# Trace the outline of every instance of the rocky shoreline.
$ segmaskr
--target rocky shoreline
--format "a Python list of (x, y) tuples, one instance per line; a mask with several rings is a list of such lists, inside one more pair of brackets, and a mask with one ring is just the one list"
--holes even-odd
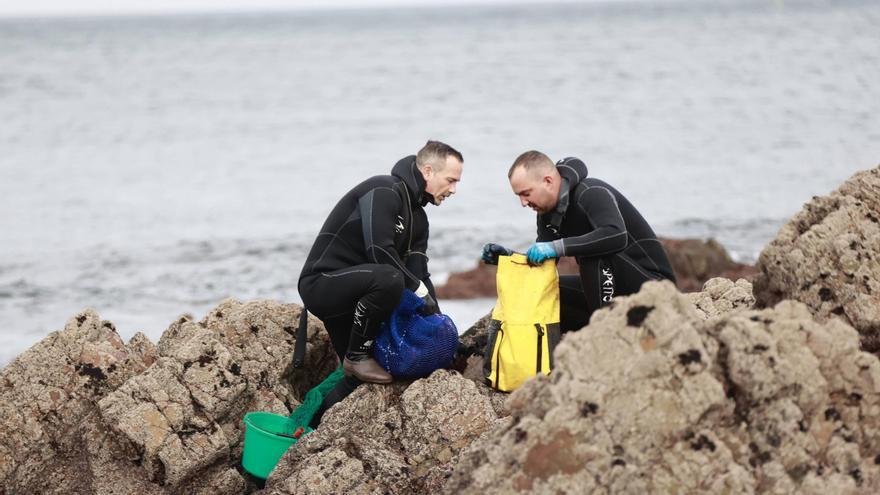
[(554, 355), (556, 367), (551, 376), (535, 378), (511, 395), (495, 393), (479, 381), (481, 322), (465, 333), (455, 370), (441, 370), (422, 380), (363, 386), (325, 415), (323, 425), (289, 450), (264, 486), (245, 475), (240, 468), (243, 414), (252, 410), (285, 413), (338, 364), (318, 320), (309, 320), (306, 368), (295, 371), (291, 361), (299, 306), (268, 301), (225, 301), (198, 322), (185, 316), (174, 322), (155, 345), (140, 333), (125, 344), (112, 324), (90, 310), (84, 311), (0, 370), (0, 493), (230, 494), (413, 493), (880, 493), (880, 281), (880, 171), (879, 167), (855, 175), (830, 195), (811, 199), (760, 254), (753, 281), (711, 278), (694, 293), (668, 283), (647, 283), (642, 291), (596, 313), (586, 329), (566, 334)]

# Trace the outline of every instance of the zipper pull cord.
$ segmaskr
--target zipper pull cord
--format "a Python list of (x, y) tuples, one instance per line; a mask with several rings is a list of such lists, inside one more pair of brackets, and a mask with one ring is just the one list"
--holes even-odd
[(543, 355), (543, 341), (544, 331), (540, 323), (534, 323), (538, 333), (537, 347), (536, 366), (536, 374), (541, 373), (542, 367)]

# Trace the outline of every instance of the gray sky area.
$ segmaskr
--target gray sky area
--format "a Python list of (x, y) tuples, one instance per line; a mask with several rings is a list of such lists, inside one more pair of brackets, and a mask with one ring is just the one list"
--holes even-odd
[(0, 0), (0, 16), (5, 17), (15, 16), (98, 15), (117, 15), (149, 13), (184, 12), (239, 11), (247, 11), (354, 7), (361, 8), (392, 6), (419, 6), (473, 4), (541, 3), (534, 0)]

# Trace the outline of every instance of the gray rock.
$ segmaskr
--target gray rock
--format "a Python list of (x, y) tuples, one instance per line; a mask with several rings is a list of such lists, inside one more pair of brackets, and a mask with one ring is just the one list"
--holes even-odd
[(144, 370), (150, 354), (148, 346), (135, 341), (134, 345), (126, 346), (110, 322), (101, 320), (94, 310), (86, 310), (67, 321), (63, 330), (54, 332), (22, 354), (0, 371), (0, 486), (10, 493), (68, 493), (81, 492), (85, 482), (79, 479), (85, 461), (72, 454), (80, 442), (77, 432), (82, 424), (93, 420), (96, 411), (95, 402), (115, 390), (129, 378)]
[(707, 281), (704, 285), (701, 292), (687, 293), (686, 297), (693, 303), (698, 314), (707, 319), (721, 316), (736, 310), (751, 309), (755, 303), (752, 284), (744, 279), (740, 279), (735, 282), (724, 278), (714, 278)]
[[(827, 198), (814, 198), (761, 255), (754, 296), (747, 280), (709, 279), (700, 293), (683, 295), (670, 283), (654, 283), (596, 313), (586, 328), (565, 335), (555, 354), (556, 370), (549, 376), (538, 375), (509, 397), (486, 388), (480, 370), (487, 318), (464, 334), (456, 366), (465, 374), (442, 370), (425, 379), (383, 386), (365, 385), (325, 414), (322, 426), (288, 451), (264, 487), (263, 494), (324, 493), (528, 492), (663, 493), (879, 493), (880, 481), (880, 360), (859, 348), (859, 331), (865, 349), (880, 349), (879, 253), (880, 168), (859, 174)], [(248, 411), (288, 412), (306, 392), (339, 364), (317, 319), (310, 322), (305, 370), (292, 369), (293, 334), (301, 308), (267, 301), (243, 303), (228, 299), (199, 322), (184, 316), (170, 326), (156, 346), (139, 333), (127, 344), (92, 311), (83, 312), (0, 371), (0, 493), (237, 494), (257, 489), (240, 472), (243, 417)], [(751, 310), (756, 301), (768, 309)]]
[(170, 326), (158, 343), (159, 358), (147, 371), (131, 379), (99, 403), (101, 417), (127, 450), (136, 454), (150, 481), (164, 486), (175, 487), (219, 464), (233, 465), (240, 456), (243, 431), (242, 418), (248, 411), (265, 411), (286, 414), (297, 405), (297, 392), (292, 384), (298, 381), (309, 388), (336, 367), (337, 361), (318, 325), (310, 326), (307, 353), (308, 374), (312, 376), (313, 383), (295, 379), (292, 366), (293, 332), (301, 310), (299, 306), (266, 301), (242, 303), (227, 299), (197, 324), (185, 316)]
[[(753, 308), (755, 301), (751, 283), (745, 279), (740, 279), (735, 282), (725, 278), (717, 277), (707, 281), (700, 292), (686, 293), (685, 295), (694, 305), (698, 313), (705, 319), (716, 317), (737, 310)], [(456, 361), (454, 367), (467, 377), (478, 382), (483, 383), (482, 359), (487, 343), (487, 334), (491, 316), (491, 312), (472, 325), (467, 331), (460, 336), (460, 342)]]
[(816, 323), (805, 305), (785, 301), (772, 309), (734, 311), (707, 320), (671, 283), (647, 283), (639, 294), (617, 300), (614, 306), (597, 312), (586, 329), (566, 335), (555, 353), (557, 368), (551, 376), (531, 379), (507, 401), (513, 419), (475, 442), (459, 460), (444, 490), (448, 493), (804, 493), (876, 493), (880, 488), (880, 471), (873, 461), (880, 452), (880, 360), (858, 349), (858, 332), (840, 321)]
[(784, 299), (794, 299), (807, 304), (816, 316), (823, 319), (838, 316), (855, 328), (861, 333), (863, 349), (869, 352), (880, 352), (880, 167), (856, 174), (828, 196), (816, 197), (804, 205), (803, 209), (781, 228), (777, 236), (761, 253), (757, 265), (760, 272), (755, 280), (755, 294), (759, 305), (771, 306)]
[(410, 383), (396, 383), (388, 386), (364, 385), (325, 414), (320, 428), (307, 436), (288, 451), (270, 476), (263, 494), (396, 493), (432, 493), (439, 490), (460, 452), (498, 421), (489, 399), (477, 389), (477, 385), (454, 371), (438, 370), (429, 377)]
[(0, 370), (0, 493), (59, 493), (175, 494), (180, 493), (241, 494), (256, 488), (239, 473), (243, 415), (257, 410), (287, 413), (301, 395), (337, 367), (337, 359), (318, 320), (310, 320), (305, 370), (292, 370), (293, 332), (302, 308), (268, 301), (242, 303), (227, 299), (198, 324), (186, 316), (173, 323), (156, 346), (140, 333), (125, 345), (110, 322), (103, 321), (90, 309), (71, 319), (62, 331), (53, 333)]

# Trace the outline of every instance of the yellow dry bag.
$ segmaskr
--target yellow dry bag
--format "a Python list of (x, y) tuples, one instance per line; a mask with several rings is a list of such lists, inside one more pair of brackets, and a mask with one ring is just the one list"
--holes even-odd
[(552, 368), (552, 353), (560, 337), (560, 324), (559, 282), (555, 258), (536, 266), (530, 266), (522, 253), (499, 257), (497, 276), (498, 299), (489, 325), (487, 347), (484, 356), (484, 373), (491, 387), (501, 391), (513, 391), (527, 379), (539, 373), (549, 374)]

